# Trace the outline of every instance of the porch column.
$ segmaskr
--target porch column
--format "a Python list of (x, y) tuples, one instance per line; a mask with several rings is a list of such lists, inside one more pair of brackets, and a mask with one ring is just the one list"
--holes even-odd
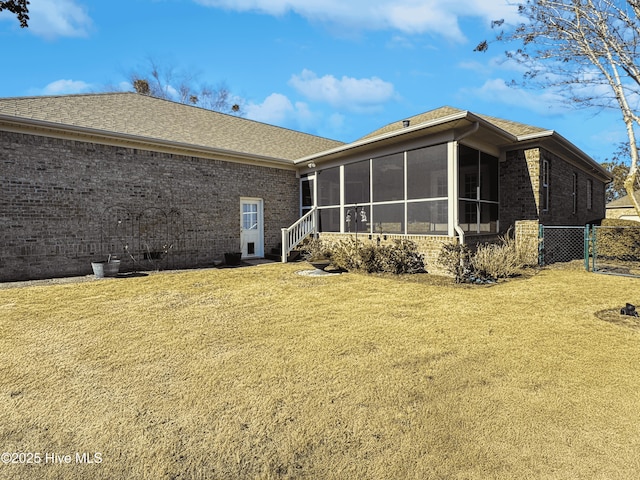
[(447, 174), (448, 178), (448, 236), (452, 237), (456, 236), (455, 226), (458, 224), (458, 195), (458, 142), (453, 141), (448, 143), (448, 170)]

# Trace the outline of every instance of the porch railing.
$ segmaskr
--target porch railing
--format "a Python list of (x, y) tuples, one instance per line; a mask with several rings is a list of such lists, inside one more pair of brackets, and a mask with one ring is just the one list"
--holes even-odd
[(309, 235), (317, 232), (317, 209), (314, 207), (288, 228), (282, 228), (282, 262), (286, 263), (289, 253), (305, 238)]

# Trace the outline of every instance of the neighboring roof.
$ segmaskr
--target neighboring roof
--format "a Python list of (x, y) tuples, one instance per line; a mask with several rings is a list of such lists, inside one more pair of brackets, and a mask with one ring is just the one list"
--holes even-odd
[(130, 136), (226, 151), (261, 157), (292, 161), (298, 158), (342, 145), (340, 142), (205, 109), (130, 92), (34, 97), (0, 98), (0, 118), (4, 115), (60, 125)]
[[(628, 194), (610, 202), (606, 206), (606, 208), (635, 208), (631, 201), (631, 200)], [(640, 189), (634, 192), (635, 197), (640, 203)]]

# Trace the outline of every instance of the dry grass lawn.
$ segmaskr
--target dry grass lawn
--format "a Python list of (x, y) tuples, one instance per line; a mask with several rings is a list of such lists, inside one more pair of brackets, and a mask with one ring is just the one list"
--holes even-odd
[[(0, 452), (39, 452), (40, 464), (0, 463), (0, 479), (252, 479), (257, 478), (366, 479), (635, 479), (640, 471), (640, 330), (630, 325), (605, 321), (596, 315), (640, 300), (640, 280), (569, 270), (545, 270), (527, 279), (474, 288), (423, 280), (427, 277), (397, 278), (350, 274), (322, 277), (295, 275), (305, 264), (276, 264), (237, 269), (162, 273), (146, 277), (0, 290)], [(84, 453), (101, 463), (76, 463), (75, 452)], [(66, 454), (71, 455), (71, 464), (58, 464)]]

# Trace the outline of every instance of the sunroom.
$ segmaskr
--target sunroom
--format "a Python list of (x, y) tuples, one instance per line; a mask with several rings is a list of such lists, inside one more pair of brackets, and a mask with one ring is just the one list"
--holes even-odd
[[(571, 210), (570, 178), (598, 185), (598, 205), (604, 205), (604, 185), (610, 180), (606, 171), (590, 157), (554, 131), (449, 107), (442, 107), (402, 121), (390, 124), (356, 141), (296, 161), (300, 182), (300, 220), (282, 232), (283, 260), (295, 245), (310, 234), (318, 233), (322, 236), (356, 235), (372, 239), (407, 236), (418, 242), (421, 250), (435, 254), (442, 244), (455, 241), (472, 244), (491, 240), (520, 221), (543, 221), (548, 224), (584, 224), (585, 220), (597, 217), (599, 206)], [(555, 186), (548, 186), (552, 177)]]
[(498, 157), (472, 146), (454, 141), (412, 148), (329, 166), (301, 176), (301, 205), (303, 215), (315, 206), (317, 210), (317, 232), (322, 233), (376, 234), (389, 235), (435, 235), (452, 237), (461, 234), (495, 234), (499, 231)]
[(322, 236), (353, 235), (373, 239), (409, 236), (423, 244), (430, 243), (437, 245), (457, 239), (462, 242), (470, 236), (489, 237), (500, 232), (499, 205), (499, 162), (504, 153), (502, 146), (512, 144), (518, 140), (510, 133), (471, 112), (443, 107), (400, 122), (390, 124), (355, 142), (299, 160), (301, 220), (288, 229), (283, 229), (283, 257), (309, 233), (318, 233)]

